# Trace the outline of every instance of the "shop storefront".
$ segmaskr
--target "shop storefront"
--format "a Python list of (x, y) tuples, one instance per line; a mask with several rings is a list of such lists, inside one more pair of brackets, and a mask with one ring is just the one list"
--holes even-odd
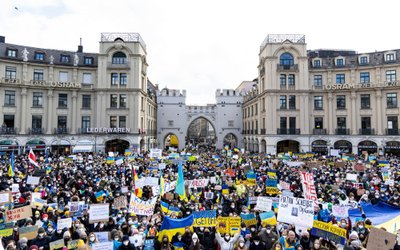
[(400, 141), (388, 141), (390, 142), (386, 142), (386, 144), (384, 148), (384, 152), (385, 154), (394, 155), (400, 156)]
[(361, 141), (358, 145), (358, 154), (361, 155), (363, 151), (364, 152), (368, 152), (368, 154), (373, 154), (378, 152), (378, 147), (376, 143), (372, 141), (368, 140), (364, 140), (366, 141)]
[(18, 154), (19, 153), (19, 149), (18, 145), (15, 141), (11, 140), (1, 140), (0, 143), (0, 155), (7, 154), (11, 154), (12, 151), (14, 151), (14, 154)]
[(69, 141), (65, 140), (56, 140), (52, 142), (51, 147), (51, 152), (54, 154), (69, 155), (71, 151), (71, 146)]
[(43, 155), (45, 154), (46, 146), (45, 142), (39, 139), (31, 139), (33, 140), (29, 140), (25, 145), (25, 152), (29, 152), (30, 148), (31, 149), (36, 153), (43, 154)]
[(317, 140), (311, 143), (313, 144), (311, 146), (312, 152), (321, 154), (325, 155), (329, 153), (328, 152), (327, 142), (323, 140)]
[(352, 143), (346, 140), (339, 140), (334, 143), (334, 149), (338, 149), (342, 152), (340, 153), (352, 153)]

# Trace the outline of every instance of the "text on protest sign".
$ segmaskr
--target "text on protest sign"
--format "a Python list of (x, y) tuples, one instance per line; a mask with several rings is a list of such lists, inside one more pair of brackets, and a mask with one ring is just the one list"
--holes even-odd
[(328, 223), (323, 222), (319, 221), (314, 221), (313, 223), (313, 227), (311, 231), (311, 235), (319, 237), (326, 239), (330, 241), (334, 241), (335, 243), (344, 245), (346, 240), (346, 233), (347, 233), (346, 229), (341, 228)]
[(305, 199), (316, 201), (318, 200), (317, 197), (317, 196), (314, 183), (314, 177), (312, 173), (302, 172), (301, 173), (301, 178), (303, 190), (304, 195)]
[(313, 227), (314, 211), (314, 201), (305, 199), (297, 198), (292, 197), (282, 196), (279, 201), (278, 214), (277, 221), (282, 222), (290, 224), (294, 224), (298, 226), (309, 228)]
[(256, 205), (255, 210), (266, 211), (266, 212), (271, 211), (272, 203), (273, 203), (272, 199), (270, 199), (266, 197), (259, 197), (258, 196)]
[(30, 176), (28, 176), (27, 181), (26, 183), (32, 185), (38, 185), (40, 180), (40, 177)]
[(193, 223), (193, 227), (215, 227), (216, 225), (216, 210), (207, 210), (203, 211), (197, 211), (193, 212), (193, 216), (194, 220)]
[(26, 239), (31, 240), (37, 237), (38, 228), (40, 228), (36, 225), (28, 227), (23, 227), (19, 228), (19, 237), (24, 238), (28, 238)]
[(114, 249), (113, 244), (113, 242), (111, 241), (108, 242), (96, 243), (92, 245), (92, 250), (109, 250)]
[(332, 208), (332, 215), (336, 217), (337, 218), (347, 218), (349, 216), (348, 211), (348, 207), (344, 205), (333, 205)]
[(30, 206), (26, 206), (18, 208), (11, 210), (7, 210), (6, 213), (6, 221), (9, 222), (20, 220), (28, 218), (32, 216), (32, 210)]
[(127, 203), (127, 198), (124, 196), (120, 196), (115, 198), (114, 199), (114, 200), (113, 204), (116, 210), (117, 209), (126, 208), (128, 204)]
[(58, 240), (55, 241), (51, 242), (50, 241), (49, 247), (50, 245), (50, 250), (62, 248), (64, 245), (64, 240), (62, 239)]
[(69, 229), (72, 225), (72, 218), (66, 218), (62, 219), (58, 219), (57, 224), (57, 230), (64, 230), (62, 229), (67, 228)]
[(239, 217), (218, 217), (217, 220), (217, 231), (222, 234), (223, 233), (229, 233), (233, 235), (238, 232), (240, 231), (241, 223), (241, 218)]
[(203, 188), (207, 186), (209, 182), (209, 179), (193, 179), (195, 180), (190, 180), (186, 181), (189, 183), (189, 188)]
[(149, 157), (152, 158), (161, 158), (162, 154), (162, 150), (161, 149), (153, 148), (154, 149), (150, 149), (150, 152)]
[(93, 204), (90, 206), (89, 213), (89, 222), (91, 223), (104, 221), (108, 221), (109, 217), (109, 204)]
[(12, 193), (10, 192), (4, 192), (0, 193), (0, 205), (3, 204), (10, 203), (12, 197)]
[(129, 206), (129, 211), (130, 213), (134, 213), (136, 215), (142, 215), (146, 216), (153, 215), (154, 211), (154, 209), (157, 199), (157, 197), (152, 198), (151, 200), (145, 201), (142, 200), (132, 193)]

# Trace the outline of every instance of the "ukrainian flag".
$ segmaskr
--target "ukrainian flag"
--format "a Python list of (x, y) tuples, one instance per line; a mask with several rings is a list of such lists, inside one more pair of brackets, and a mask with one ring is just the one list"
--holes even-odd
[(177, 213), (175, 214), (181, 213), (180, 209), (176, 207), (170, 206), (168, 208), (167, 214), (169, 215), (173, 213)]
[(259, 214), (261, 221), (261, 222), (263, 226), (270, 225), (276, 225), (277, 223), (276, 216), (275, 218), (275, 213), (272, 211), (268, 211), (270, 212), (264, 212)]
[(165, 202), (161, 201), (160, 202), (161, 208), (164, 213), (167, 214), (168, 212), (169, 204)]
[(112, 157), (107, 157), (106, 162), (108, 164), (113, 164), (115, 161), (116, 160)]
[(176, 192), (179, 196), (181, 200), (187, 201), (186, 192), (184, 184), (183, 168), (182, 163), (180, 160), (178, 167), (178, 175), (177, 182), (175, 190), (175, 194)]
[(384, 167), (388, 167), (390, 165), (388, 160), (380, 160), (382, 161), (378, 161), (378, 166)]
[(125, 156), (130, 156), (132, 153), (132, 151), (128, 149), (126, 149), (124, 153)]
[(14, 151), (12, 151), (10, 158), (10, 165), (8, 171), (8, 175), (9, 177), (13, 177), (15, 175), (15, 171), (14, 164), (15, 159), (14, 155)]
[(161, 172), (160, 183), (160, 197), (163, 197), (165, 193), (165, 184), (164, 179), (162, 175), (162, 174)]
[(100, 192), (96, 192), (95, 195), (97, 201), (102, 201), (103, 199), (103, 194), (105, 194), (104, 191), (98, 191)]
[(164, 219), (161, 226), (160, 231), (158, 235), (158, 240), (161, 241), (164, 235), (168, 235), (169, 241), (171, 241), (173, 236), (177, 233), (179, 232), (182, 234), (186, 233), (185, 232), (185, 227), (191, 227), (193, 223), (193, 215), (191, 215), (187, 217), (182, 219), (173, 219), (168, 217), (168, 216), (164, 217)]

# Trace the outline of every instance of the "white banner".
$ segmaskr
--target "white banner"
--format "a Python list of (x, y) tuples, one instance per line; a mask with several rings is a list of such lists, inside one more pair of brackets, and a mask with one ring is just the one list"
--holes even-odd
[(303, 163), (305, 162), (290, 161), (285, 163), (290, 167), (299, 167), (305, 164)]
[(208, 186), (209, 180), (210, 179), (196, 179), (192, 180), (187, 180), (189, 188), (203, 188), (207, 186)]
[(72, 225), (72, 218), (66, 218), (62, 219), (58, 219), (57, 222), (57, 230), (64, 230), (62, 229), (67, 228), (69, 229)]
[(26, 183), (32, 185), (38, 185), (40, 180), (40, 177), (30, 176), (28, 176), (27, 181)]
[(143, 188), (145, 186), (155, 186), (159, 185), (159, 178), (153, 177), (143, 177), (135, 181), (135, 188)]
[(273, 202), (270, 198), (266, 197), (258, 197), (257, 200), (256, 207), (255, 205), (255, 210), (265, 211), (266, 212), (271, 211), (272, 204)]
[(356, 181), (357, 183), (357, 174), (355, 174), (347, 173), (346, 176), (346, 180), (352, 181)]
[(316, 201), (318, 200), (315, 188), (314, 181), (313, 173), (301, 172), (301, 178), (303, 190), (303, 194), (305, 198), (306, 199)]
[(161, 158), (162, 154), (162, 150), (161, 149), (153, 148), (154, 149), (150, 149), (150, 152), (149, 157), (152, 158)]
[(332, 208), (332, 215), (336, 217), (337, 218), (347, 218), (349, 216), (348, 211), (348, 207), (343, 205), (333, 205)]
[(116, 166), (117, 165), (119, 165), (123, 164), (123, 159), (122, 158), (115, 161)]
[(278, 186), (280, 189), (281, 190), (290, 190), (290, 183), (288, 183), (284, 181), (280, 181), (278, 185)]
[(109, 204), (92, 204), (90, 205), (89, 214), (89, 219), (90, 223), (104, 221), (108, 221), (109, 217)]
[(132, 193), (131, 196), (129, 207), (129, 211), (130, 213), (134, 213), (136, 215), (142, 215), (146, 216), (153, 215), (154, 213), (154, 209), (157, 199), (157, 197), (152, 198), (151, 200), (145, 201), (142, 200)]
[(93, 250), (111, 250), (115, 247), (113, 247), (113, 242), (111, 241), (106, 241), (108, 242), (97, 243), (93, 244), (91, 248)]
[(314, 213), (314, 201), (300, 198), (296, 198), (292, 197), (282, 196), (279, 201), (279, 204), (277, 220), (280, 222), (291, 224), (295, 224), (296, 228), (298, 226), (302, 227), (311, 228), (313, 227)]

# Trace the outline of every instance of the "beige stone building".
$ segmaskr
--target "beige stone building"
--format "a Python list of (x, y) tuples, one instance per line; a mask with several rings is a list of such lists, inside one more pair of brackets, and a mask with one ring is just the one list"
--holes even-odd
[(243, 136), (246, 149), (258, 152), (277, 153), (290, 151), (321, 152), (326, 153), (330, 149), (340, 149), (344, 152), (360, 153), (366, 151), (373, 153), (393, 153), (400, 154), (400, 137), (398, 120), (399, 114), (398, 96), (400, 92), (400, 83), (397, 79), (397, 71), (400, 71), (400, 50), (396, 50), (367, 53), (358, 53), (354, 51), (342, 50), (307, 50), (305, 39), (305, 35), (268, 35), (260, 47), (258, 70), (259, 74), (255, 83), (256, 87), (246, 93), (243, 106)]
[(54, 152), (66, 153), (96, 151), (118, 151), (123, 153), (125, 149), (147, 149), (156, 143), (156, 116), (157, 112), (156, 87), (148, 80), (147, 71), (148, 67), (146, 45), (138, 33), (101, 33), (99, 53), (85, 53), (81, 44), (76, 51), (65, 51), (11, 44), (5, 42), (5, 37), (0, 37), (0, 101), (1, 105), (0, 124), (0, 152), (6, 152), (15, 149), (21, 152), (29, 147), (39, 151), (47, 148)]

